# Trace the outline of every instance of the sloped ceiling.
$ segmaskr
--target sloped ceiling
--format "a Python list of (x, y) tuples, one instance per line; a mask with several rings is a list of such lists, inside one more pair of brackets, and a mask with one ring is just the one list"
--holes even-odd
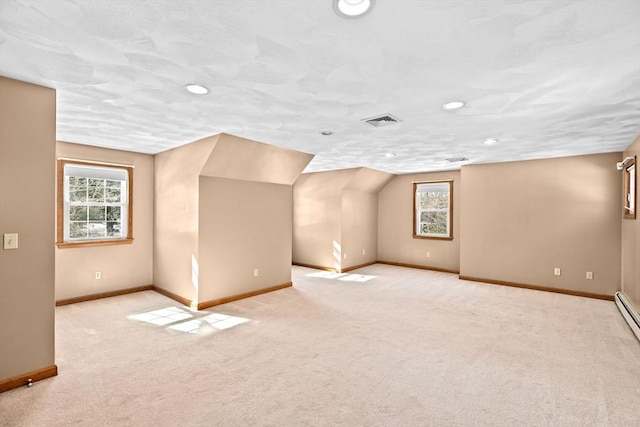
[(338, 197), (344, 190), (373, 193), (377, 194), (395, 175), (367, 168), (350, 168), (344, 169), (307, 173), (303, 175), (295, 182), (295, 187), (300, 188), (311, 189), (311, 194), (321, 190)]
[[(521, 1), (377, 0), (372, 11), (361, 19), (345, 20), (334, 14), (331, 0), (229, 0), (201, 1), (1, 0), (0, 5), (0, 74), (57, 89), (57, 137), (62, 140), (149, 153), (159, 152), (222, 132), (316, 155), (305, 171), (365, 166), (396, 174), (459, 168), (444, 159), (465, 156), (472, 164), (624, 150), (640, 132), (640, 0), (541, 0)], [(403, 122), (378, 129), (360, 120), (389, 112)], [(201, 97), (186, 93), (183, 85), (196, 82), (207, 86), (212, 92)], [(451, 100), (466, 100), (465, 109), (446, 112), (440, 105)], [(488, 137), (501, 141), (489, 147), (480, 143)]]
[(377, 170), (366, 168), (359, 168), (356, 174), (343, 189), (348, 190), (366, 192), (377, 194), (394, 176), (394, 175)]
[(288, 185), (293, 185), (296, 180), (313, 157), (313, 155), (258, 142), (225, 134), (220, 134), (214, 146), (208, 159), (200, 173), (201, 176), (213, 177)]

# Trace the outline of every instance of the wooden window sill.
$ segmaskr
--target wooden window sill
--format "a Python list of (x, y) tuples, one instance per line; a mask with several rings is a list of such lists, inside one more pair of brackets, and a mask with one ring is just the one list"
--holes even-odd
[(453, 240), (453, 237), (447, 237), (429, 236), (413, 235), (413, 238), (416, 239), (422, 239), (441, 240)]
[(56, 242), (58, 249), (64, 249), (81, 247), (102, 246), (123, 245), (128, 244), (132, 244), (133, 240), (132, 238), (130, 239), (104, 240), (93, 240), (74, 242)]

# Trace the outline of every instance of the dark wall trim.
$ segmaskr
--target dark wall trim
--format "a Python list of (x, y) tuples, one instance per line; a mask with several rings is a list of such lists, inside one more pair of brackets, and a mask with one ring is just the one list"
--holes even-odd
[(491, 279), (480, 278), (460, 275), (458, 279), (492, 284), (535, 290), (557, 293), (592, 298), (610, 301), (614, 301), (614, 296), (612, 295), (599, 294), (587, 292), (571, 290), (542, 286), (525, 284)]
[(55, 376), (58, 374), (57, 365), (52, 365), (47, 367), (16, 376), (8, 379), (0, 380), (0, 393), (23, 386), (27, 386), (29, 383), (33, 383), (41, 380)]
[(412, 268), (428, 270), (448, 273), (459, 274), (459, 271), (455, 270), (436, 267), (419, 265), (403, 263), (389, 261), (379, 260), (377, 262), (381, 264), (391, 265), (396, 266)]
[(142, 291), (153, 290), (155, 286), (151, 285), (146, 285), (142, 286), (119, 290), (100, 293), (77, 297), (65, 299), (60, 300), (56, 301), (56, 306), (62, 306), (82, 302), (94, 300), (116, 296), (128, 294)]
[(197, 305), (197, 309), (199, 310), (243, 299), (274, 291), (293, 286), (291, 281), (286, 283), (282, 284), (258, 290), (221, 298), (209, 301), (202, 302)]

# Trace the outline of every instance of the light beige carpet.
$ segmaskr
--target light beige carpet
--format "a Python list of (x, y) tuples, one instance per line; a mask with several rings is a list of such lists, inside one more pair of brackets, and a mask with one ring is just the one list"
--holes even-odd
[(494, 426), (640, 426), (640, 346), (612, 302), (458, 280), (454, 275), (377, 264), (339, 277), (298, 266), (292, 271), (295, 287), (216, 307), (194, 315), (173, 301), (151, 291), (56, 308), (56, 360), (60, 376), (0, 395), (0, 426)]

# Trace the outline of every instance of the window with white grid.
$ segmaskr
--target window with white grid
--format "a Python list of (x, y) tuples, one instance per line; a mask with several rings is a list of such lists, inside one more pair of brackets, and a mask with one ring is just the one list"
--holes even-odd
[(132, 238), (131, 186), (132, 168), (128, 167), (107, 166), (78, 162), (60, 161), (59, 179), (58, 214), (62, 216), (58, 221), (58, 245), (96, 243), (104, 242), (109, 244), (120, 243), (129, 243)]
[(452, 226), (452, 212), (453, 208), (452, 195), (452, 181), (435, 181), (429, 182), (414, 183), (414, 229), (413, 233), (414, 237), (419, 238), (449, 239), (453, 239)]

